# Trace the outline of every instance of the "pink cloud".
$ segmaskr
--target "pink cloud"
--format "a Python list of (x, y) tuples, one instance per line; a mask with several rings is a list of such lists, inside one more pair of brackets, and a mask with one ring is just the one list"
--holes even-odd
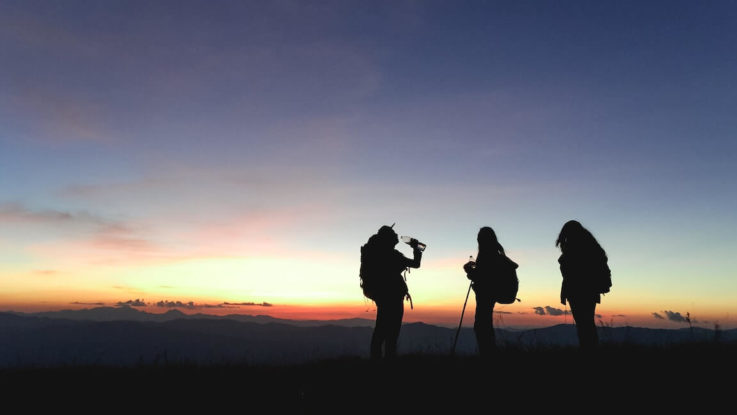
[(93, 247), (104, 250), (111, 250), (127, 252), (155, 252), (161, 249), (155, 243), (139, 235), (143, 232), (134, 230), (126, 226), (118, 225), (113, 225), (99, 229), (94, 237), (89, 240), (89, 244)]
[[(151, 231), (144, 227), (86, 212), (72, 212), (57, 210), (34, 210), (19, 204), (0, 204), (0, 225), (12, 226), (24, 232), (32, 228), (37, 231), (33, 235), (35, 241), (25, 246), (26, 250), (32, 253), (69, 260), (84, 258), (95, 258), (95, 262), (100, 261), (105, 262), (112, 252), (115, 257), (166, 255), (164, 248), (155, 242)], [(42, 271), (47, 274), (52, 272)]]
[(112, 135), (110, 129), (106, 127), (108, 123), (106, 114), (102, 109), (105, 103), (73, 93), (35, 87), (34, 89), (18, 90), (11, 97), (11, 102), (18, 113), (16, 118), (21, 122), (26, 123), (25, 128), (36, 133), (32, 136), (58, 141), (73, 141), (77, 140), (94, 141), (108, 141)]
[(16, 203), (4, 203), (0, 205), (0, 223), (40, 223), (44, 224), (57, 223), (80, 222), (88, 222), (94, 219), (86, 215), (75, 215), (71, 213), (55, 210), (32, 210)]
[[(173, 262), (194, 259), (232, 257), (259, 256), (289, 252), (288, 241), (284, 241), (282, 236), (299, 227), (302, 215), (319, 209), (297, 209), (290, 208), (277, 211), (256, 210), (211, 222), (191, 221), (173, 221), (150, 227), (130, 223), (96, 220), (82, 232), (65, 238), (31, 244), (27, 248), (34, 254), (52, 259), (56, 258), (73, 263), (79, 263), (103, 265), (132, 264), (138, 265)], [(71, 214), (61, 216), (74, 218)], [(41, 220), (47, 215), (40, 215)]]
[(59, 271), (50, 269), (46, 269), (48, 270), (34, 270), (33, 273), (39, 275), (54, 275), (59, 273)]

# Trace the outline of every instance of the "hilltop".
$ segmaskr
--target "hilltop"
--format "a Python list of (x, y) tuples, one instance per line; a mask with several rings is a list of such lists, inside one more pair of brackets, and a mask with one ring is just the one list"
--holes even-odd
[(233, 314), (217, 315), (201, 313), (186, 314), (174, 308), (163, 313), (150, 313), (127, 306), (120, 307), (98, 307), (87, 309), (66, 310), (32, 313), (12, 312), (8, 313), (26, 317), (38, 317), (56, 319), (100, 321), (128, 321), (151, 322), (164, 322), (179, 319), (226, 319), (244, 322), (263, 323), (278, 323), (306, 327), (312, 327), (328, 325), (333, 325), (349, 327), (373, 327), (374, 320), (357, 318), (330, 320), (304, 320), (282, 319), (266, 315)]
[[(191, 364), (202, 365), (237, 364), (260, 365), (289, 365), (343, 357), (358, 358), (367, 356), (372, 329), (362, 320), (356, 322), (357, 326), (350, 326), (350, 321), (301, 322), (286, 320), (275, 322), (270, 318), (258, 322), (224, 318), (189, 316), (177, 311), (156, 315), (127, 310), (114, 311), (103, 309), (93, 312), (88, 311), (49, 313), (34, 316), (0, 312), (0, 367), (36, 367), (72, 365), (94, 365), (127, 366), (143, 364)], [(609, 346), (667, 347), (687, 343), (728, 344), (737, 341), (737, 330), (719, 331), (698, 328), (675, 330), (652, 329), (632, 327), (604, 327), (599, 329), (602, 343)], [(557, 325), (545, 328), (519, 331), (497, 329), (498, 343), (504, 348), (512, 350), (547, 350), (574, 347), (577, 343), (574, 325)], [(408, 323), (403, 326), (399, 343), (399, 353), (406, 354), (448, 355), (456, 330), (422, 323)], [(462, 356), (475, 355), (475, 340), (471, 329), (463, 328), (456, 352)], [(111, 321), (98, 321), (101, 315), (117, 317)], [(133, 316), (139, 320), (124, 320), (120, 316)], [(80, 316), (96, 317), (85, 320)]]

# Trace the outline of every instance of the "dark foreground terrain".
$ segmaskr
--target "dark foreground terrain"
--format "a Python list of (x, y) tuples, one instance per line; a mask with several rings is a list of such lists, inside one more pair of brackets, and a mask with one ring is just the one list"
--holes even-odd
[(408, 355), (391, 362), (377, 362), (356, 358), (329, 360), (295, 366), (202, 366), (175, 364), (110, 367), (9, 368), (0, 370), (0, 385), (6, 406), (20, 400), (25, 410), (50, 406), (56, 411), (67, 409), (77, 412), (134, 411), (143, 413), (172, 412), (226, 411), (236, 413), (371, 413), (384, 412), (430, 413), (495, 412), (528, 413), (535, 411), (606, 413), (616, 411), (660, 413), (675, 410), (697, 413), (719, 409), (720, 413), (733, 411), (737, 372), (736, 345), (697, 344), (667, 347), (606, 347), (594, 354), (583, 354), (571, 348), (543, 350), (505, 350), (486, 362), (474, 357), (453, 358), (436, 355)]

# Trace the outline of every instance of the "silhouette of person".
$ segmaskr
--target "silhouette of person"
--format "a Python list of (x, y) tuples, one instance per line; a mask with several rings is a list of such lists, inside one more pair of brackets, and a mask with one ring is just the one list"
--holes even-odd
[(370, 354), (372, 359), (382, 358), (382, 347), (384, 357), (391, 358), (396, 356), (397, 343), (402, 323), (404, 308), (404, 300), (408, 295), (408, 289), (401, 272), (409, 267), (420, 268), (422, 253), (418, 245), (418, 241), (413, 239), (409, 244), (413, 249), (413, 259), (408, 258), (394, 248), (399, 241), (398, 237), (392, 227), (382, 226), (376, 234), (372, 236), (362, 248), (362, 273), (364, 267), (372, 269), (366, 272), (373, 275), (370, 289), (364, 278), (364, 293), (376, 303), (377, 307), (376, 321), (370, 345)]
[(470, 261), (463, 266), (468, 278), (472, 280), (472, 286), (475, 294), (476, 302), (474, 329), (480, 355), (487, 356), (497, 350), (493, 325), (493, 311), (496, 300), (495, 285), (501, 267), (513, 265), (516, 269), (517, 265), (506, 257), (503, 247), (498, 241), (495, 233), (491, 227), (482, 227), (477, 234), (478, 250), (476, 261)]
[(580, 349), (585, 350), (595, 349), (598, 345), (598, 336), (594, 320), (596, 306), (601, 300), (600, 294), (608, 292), (611, 285), (611, 274), (607, 263), (608, 259), (606, 253), (592, 234), (577, 221), (571, 220), (563, 225), (555, 245), (560, 247), (562, 254), (558, 259), (563, 280), (560, 297), (562, 305), (569, 303), (576, 326)]

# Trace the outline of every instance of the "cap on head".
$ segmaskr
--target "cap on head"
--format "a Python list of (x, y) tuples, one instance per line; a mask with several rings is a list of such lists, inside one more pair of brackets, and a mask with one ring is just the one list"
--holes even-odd
[(378, 230), (377, 234), (380, 240), (384, 241), (388, 244), (391, 243), (393, 247), (398, 241), (398, 237), (396, 233), (393, 229), (394, 223), (392, 226), (388, 226), (384, 225)]
[(396, 233), (393, 229), (394, 224), (390, 226), (385, 225), (380, 228), (377, 233), (379, 235), (383, 237), (384, 236), (389, 236), (396, 235)]

